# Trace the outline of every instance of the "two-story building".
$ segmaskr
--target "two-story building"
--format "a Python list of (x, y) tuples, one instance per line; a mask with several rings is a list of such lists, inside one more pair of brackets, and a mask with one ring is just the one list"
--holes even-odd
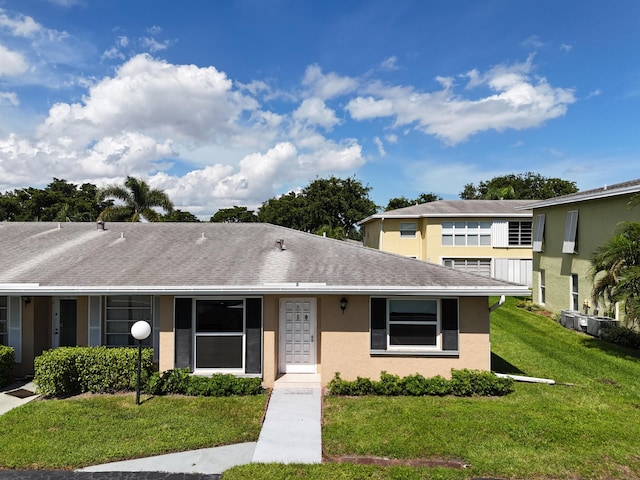
[[(640, 205), (630, 209), (629, 203), (632, 197), (640, 192), (640, 179), (566, 195), (532, 203), (518, 208), (519, 211), (530, 210), (533, 215), (533, 285), (532, 298), (533, 302), (544, 306), (549, 311), (573, 310), (589, 314), (604, 314), (602, 306), (598, 309), (592, 297), (593, 285), (589, 274), (592, 259), (596, 249), (612, 238), (621, 222), (629, 221), (640, 222)], [(614, 317), (619, 318), (621, 312), (617, 311)]]
[(518, 208), (531, 204), (531, 200), (441, 200), (375, 214), (359, 222), (363, 232), (363, 240), (365, 246), (446, 266), (459, 270), (532, 286), (532, 215), (530, 211)]

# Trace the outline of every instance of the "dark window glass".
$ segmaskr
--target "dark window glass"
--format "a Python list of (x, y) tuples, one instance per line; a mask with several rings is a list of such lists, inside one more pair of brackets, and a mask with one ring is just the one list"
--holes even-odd
[(397, 324), (391, 324), (389, 339), (390, 345), (399, 346), (409, 345), (436, 346), (436, 325), (419, 325)]
[(196, 368), (203, 369), (239, 369), (243, 367), (242, 348), (243, 336), (196, 336)]
[(244, 302), (241, 300), (198, 300), (196, 303), (196, 332), (201, 333), (211, 332), (220, 333), (243, 332), (243, 312)]

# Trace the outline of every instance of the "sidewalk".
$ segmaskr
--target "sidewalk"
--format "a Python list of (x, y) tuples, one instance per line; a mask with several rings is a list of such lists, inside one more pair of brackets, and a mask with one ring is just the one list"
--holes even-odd
[[(184, 478), (189, 478), (188, 474), (211, 476), (221, 475), (228, 468), (253, 462), (260, 463), (322, 463), (321, 414), (322, 391), (319, 375), (285, 375), (277, 381), (271, 394), (264, 422), (258, 441), (163, 455), (85, 467), (69, 478), (85, 479), (100, 478), (147, 478), (149, 472), (164, 472), (168, 474), (185, 474)], [(33, 383), (22, 382), (3, 389), (0, 393), (0, 414), (37, 398)], [(15, 476), (6, 478), (59, 478), (41, 475), (52, 473), (32, 471), (25, 477)], [(119, 475), (114, 472), (139, 472), (136, 476)], [(90, 473), (103, 472), (104, 476), (96, 477)]]

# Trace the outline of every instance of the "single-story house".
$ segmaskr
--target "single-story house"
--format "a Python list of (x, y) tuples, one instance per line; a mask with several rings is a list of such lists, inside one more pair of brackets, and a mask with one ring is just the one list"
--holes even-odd
[(532, 215), (530, 211), (516, 209), (531, 203), (531, 200), (440, 200), (378, 213), (357, 222), (362, 227), (364, 246), (447, 266), (458, 270), (470, 272), (531, 286), (532, 280)]
[(18, 373), (32, 374), (34, 358), (44, 350), (61, 346), (88, 345), (124, 346), (136, 344), (129, 331), (134, 321), (147, 320), (153, 329), (145, 344), (153, 347), (158, 369), (189, 368), (195, 375), (222, 372), (261, 377), (267, 387), (283, 374), (313, 373), (326, 385), (337, 371), (346, 379), (364, 376), (375, 378), (384, 370), (396, 374), (449, 375), (452, 368), (490, 369), (489, 295), (530, 295), (526, 287), (269, 224), (171, 223), (0, 223), (0, 342), (15, 347)]

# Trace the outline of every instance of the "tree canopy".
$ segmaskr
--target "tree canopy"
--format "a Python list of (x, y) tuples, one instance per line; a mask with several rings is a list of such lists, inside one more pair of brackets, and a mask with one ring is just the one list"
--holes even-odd
[(253, 223), (258, 221), (257, 215), (246, 207), (233, 206), (232, 208), (220, 209), (210, 218), (210, 222), (223, 223)]
[(464, 189), (459, 195), (461, 199), (508, 199), (541, 200), (577, 192), (578, 190), (576, 183), (558, 178), (548, 178), (533, 172), (529, 172), (522, 174), (510, 174), (502, 176), (498, 176), (486, 181), (480, 181), (477, 187), (472, 183), (464, 185)]
[(109, 185), (99, 190), (96, 198), (100, 202), (110, 199), (120, 200), (123, 204), (110, 204), (100, 213), (99, 218), (106, 221), (128, 221), (137, 222), (143, 219), (150, 221), (161, 221), (163, 216), (153, 209), (159, 206), (170, 214), (173, 210), (173, 204), (168, 195), (159, 189), (153, 189), (143, 180), (128, 176), (123, 185)]
[(408, 199), (403, 196), (390, 199), (386, 207), (385, 206), (385, 211), (395, 210), (401, 208), (403, 208), (419, 204), (427, 203), (442, 200), (441, 197), (433, 193), (422, 193), (415, 199)]
[(258, 212), (258, 221), (270, 223), (313, 233), (326, 235), (335, 238), (345, 238), (358, 239), (360, 235), (356, 222), (376, 212), (377, 208), (375, 204), (369, 197), (370, 187), (364, 185), (354, 177), (343, 179), (332, 176), (328, 178), (318, 178), (312, 182), (299, 193), (292, 192), (278, 197), (272, 198), (263, 203)]

